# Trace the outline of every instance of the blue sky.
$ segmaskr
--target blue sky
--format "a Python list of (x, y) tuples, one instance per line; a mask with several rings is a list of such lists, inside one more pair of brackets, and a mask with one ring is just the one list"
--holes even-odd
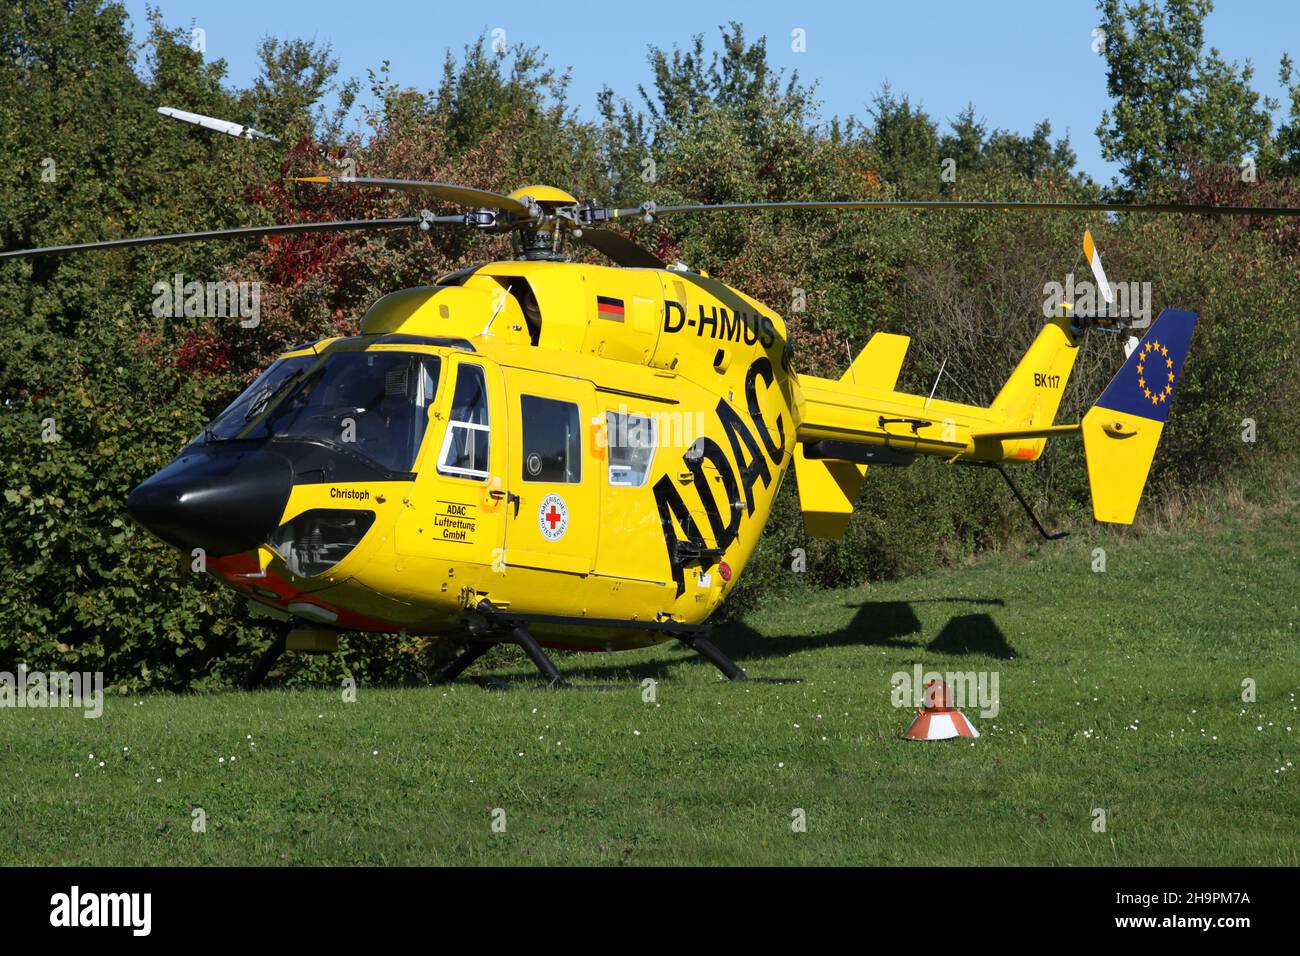
[[(1068, 131), (1083, 170), (1106, 183), (1116, 170), (1104, 161), (1094, 131), (1107, 104), (1104, 61), (1091, 48), (1099, 14), (1090, 0), (1009, 0), (975, 4), (944, 0), (843, 3), (657, 1), (652, 3), (516, 2), (449, 4), (418, 0), (371, 0), (367, 3), (282, 0), (152, 0), (170, 25), (203, 28), (209, 57), (226, 59), (233, 82), (246, 84), (256, 72), (255, 43), (265, 35), (312, 38), (332, 44), (343, 75), (363, 77), (386, 58), (398, 83), (426, 90), (436, 84), (444, 49), (459, 50), (485, 30), (504, 29), (507, 42), (541, 46), (555, 67), (572, 69), (571, 101), (585, 117), (594, 115), (596, 93), (605, 84), (628, 98), (648, 79), (647, 45), (685, 46), (696, 32), (715, 39), (719, 24), (738, 18), (749, 36), (767, 35), (772, 62), (817, 83), (823, 116), (865, 115), (872, 96), (885, 81), (944, 124), (970, 102), (987, 125), (1028, 133), (1039, 119), (1050, 119), (1055, 137)], [(1207, 22), (1207, 41), (1231, 60), (1251, 60), (1256, 67), (1255, 88), (1286, 102), (1276, 71), (1287, 42), (1300, 60), (1300, 5), (1291, 0), (1241, 0), (1220, 3)], [(146, 24), (146, 0), (126, 0), (138, 35)], [(806, 32), (806, 52), (792, 51), (791, 34), (798, 28)]]

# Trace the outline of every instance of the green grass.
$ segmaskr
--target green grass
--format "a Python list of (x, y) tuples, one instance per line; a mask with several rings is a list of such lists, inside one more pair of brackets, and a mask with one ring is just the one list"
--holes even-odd
[[(724, 683), (712, 668), (672, 645), (632, 654), (564, 656), (560, 665), (578, 681), (617, 683), (612, 691), (544, 690), (507, 657), (496, 669), (523, 685), (502, 694), (477, 687), (361, 689), (354, 704), (333, 689), (183, 696), (110, 697), (99, 721), (65, 710), (0, 710), (0, 864), (1300, 864), (1300, 712), (1297, 707), (1300, 504), (1251, 508), (1160, 534), (1094, 532), (1046, 547), (1029, 558), (995, 557), (935, 575), (847, 591), (811, 592), (792, 579), (790, 594), (718, 637), (755, 677), (798, 677), (801, 684)], [(890, 675), (919, 661), (929, 670), (998, 672), (1001, 711), (993, 718), (967, 711), (984, 735), (977, 741), (900, 741), (911, 712), (890, 707)], [(640, 680), (657, 679), (657, 703), (643, 703)], [(1091, 571), (1093, 548), (1107, 549), (1107, 572)], [(791, 832), (793, 809), (806, 810), (807, 833)], [(1106, 833), (1092, 832), (1094, 807), (1107, 811)], [(1242, 702), (1244, 678), (1257, 682), (1258, 702)], [(506, 833), (491, 831), (493, 808), (505, 809)], [(205, 834), (190, 828), (195, 806), (208, 815)]]

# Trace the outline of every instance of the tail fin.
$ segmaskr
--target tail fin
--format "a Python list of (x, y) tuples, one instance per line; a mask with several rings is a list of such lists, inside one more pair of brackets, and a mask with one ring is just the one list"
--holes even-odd
[(1002, 415), (1005, 422), (996, 429), (996, 434), (985, 434), (983, 438), (1015, 439), (1017, 443), (1012, 452), (1019, 461), (1035, 461), (1043, 452), (1065, 389), (1078, 352), (1078, 344), (1070, 330), (1068, 316), (1048, 320), (990, 406), (991, 411)]
[(1005, 415), (1010, 428), (1041, 428), (1052, 424), (1078, 351), (1077, 343), (1070, 330), (1068, 317), (1057, 317), (1046, 323), (990, 406), (992, 410)]
[(1082, 432), (1095, 519), (1106, 523), (1132, 524), (1186, 357), (1197, 318), (1196, 313), (1166, 308), (1083, 419)]
[(847, 528), (867, 470), (866, 465), (845, 461), (811, 459), (806, 456), (805, 445), (801, 443), (795, 446), (794, 463), (800, 503), (806, 535), (813, 538), (841, 539)]

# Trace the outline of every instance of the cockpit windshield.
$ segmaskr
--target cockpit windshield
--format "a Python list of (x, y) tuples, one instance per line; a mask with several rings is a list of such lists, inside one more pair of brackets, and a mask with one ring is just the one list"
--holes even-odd
[(293, 379), (302, 375), (318, 358), (315, 354), (279, 360), (271, 365), (207, 426), (198, 441), (226, 440), (234, 438), (247, 427), (248, 423), (264, 411), (281, 389), (290, 385)]
[(411, 472), (427, 427), (428, 411), (436, 395), (440, 365), (438, 356), (394, 351), (339, 351), (331, 352), (317, 365), (315, 355), (283, 360), (274, 365), (209, 427), (206, 438), (290, 439), (319, 441), (359, 454), (393, 473)]

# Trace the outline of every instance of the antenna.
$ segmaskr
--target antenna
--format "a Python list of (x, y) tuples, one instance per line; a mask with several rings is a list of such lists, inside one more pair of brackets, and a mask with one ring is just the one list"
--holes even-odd
[(947, 360), (946, 355), (942, 362), (934, 384), (923, 407), (928, 409), (933, 399), (938, 385), (943, 375)]
[(508, 295), (507, 291), (503, 289), (497, 289), (492, 293), (497, 299), (497, 304), (487, 322), (480, 335), (485, 336), (489, 334), (492, 325), (495, 319), (502, 309), (506, 302)]

